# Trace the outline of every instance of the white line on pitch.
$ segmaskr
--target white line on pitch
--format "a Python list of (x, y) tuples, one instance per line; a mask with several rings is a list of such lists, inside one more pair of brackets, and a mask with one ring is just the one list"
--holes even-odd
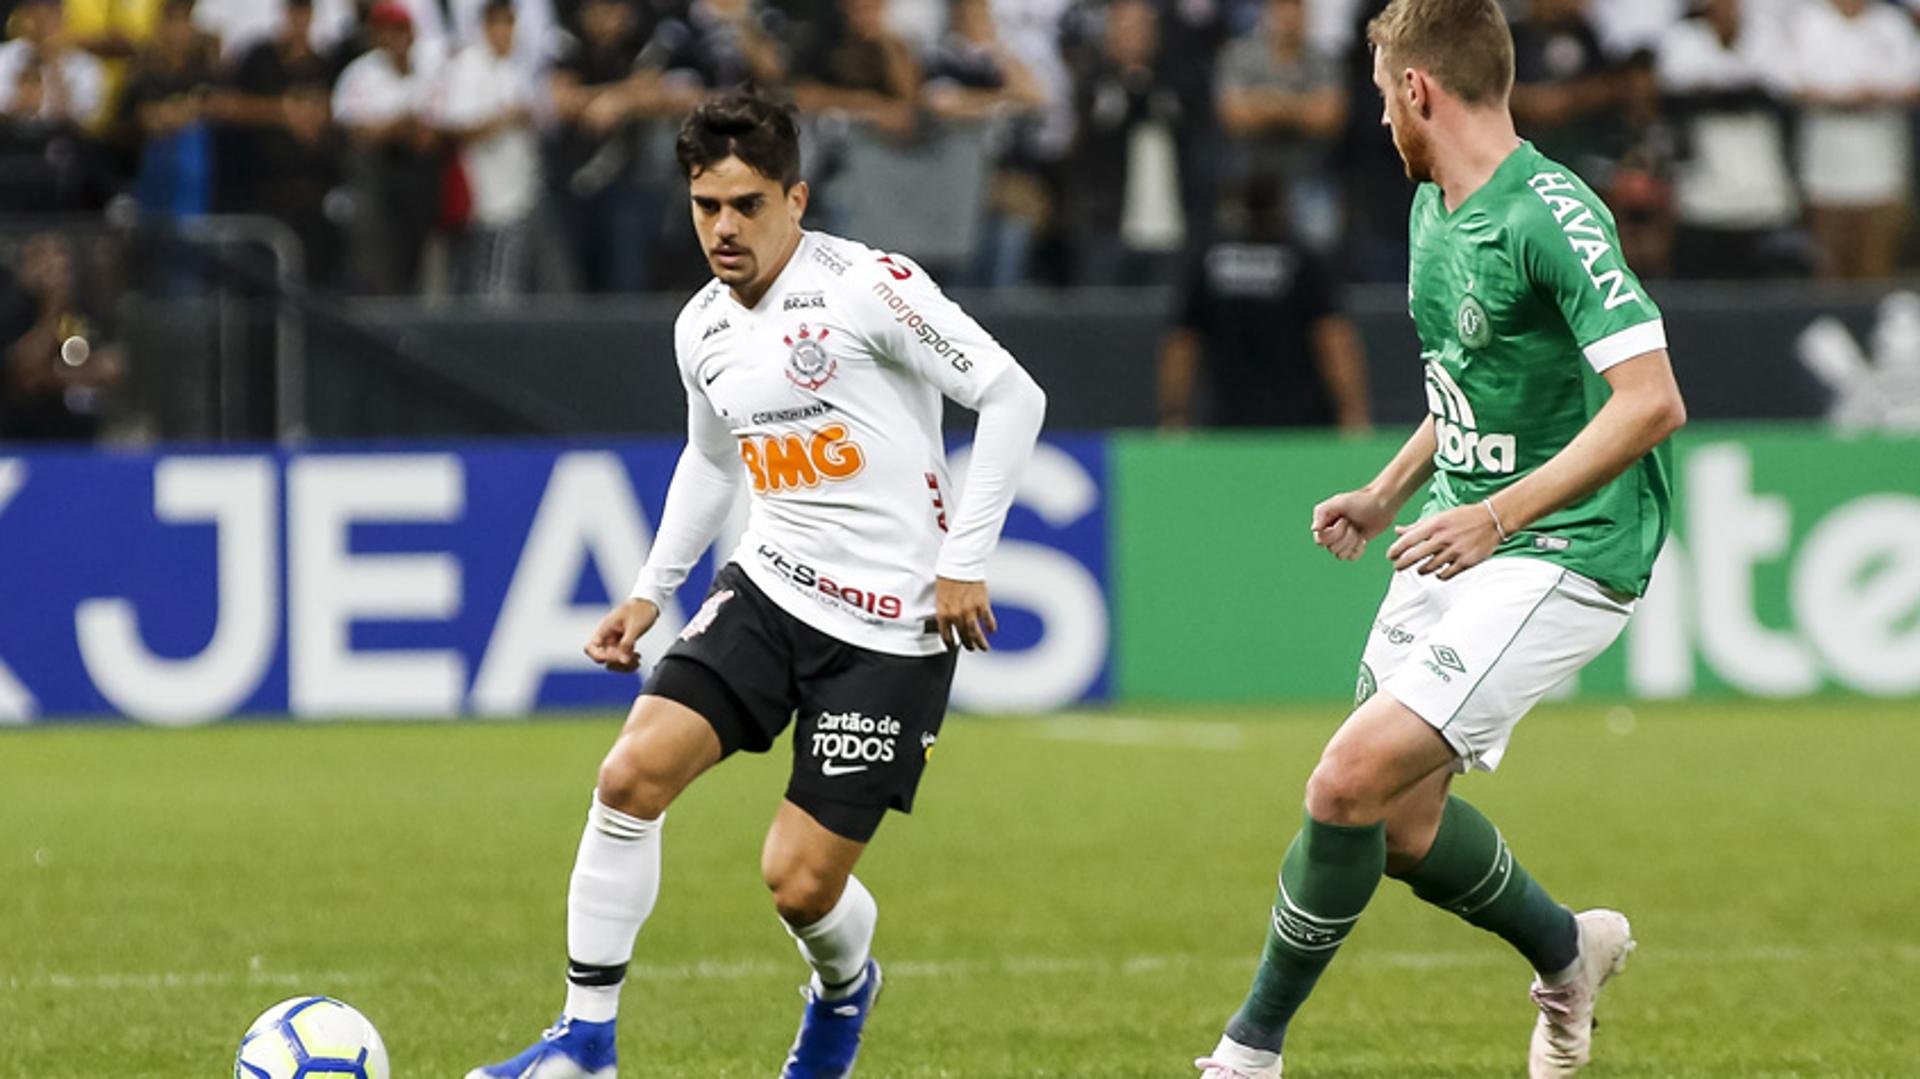
[[(1256, 953), (1229, 956), (1176, 954), (1111, 957), (1040, 956), (939, 960), (892, 959), (885, 966), (892, 977), (953, 979), (1010, 976), (1161, 975), (1171, 970), (1252, 967)], [(111, 991), (212, 988), (246, 985), (298, 988), (367, 984), (389, 980), (374, 972), (298, 972), (177, 971), (161, 972), (48, 973), (0, 977), (0, 989), (11, 991), (65, 990)], [(1635, 962), (1689, 966), (1754, 965), (1867, 960), (1920, 964), (1920, 943), (1824, 948), (1769, 947), (1722, 949), (1643, 949)], [(654, 965), (634, 964), (628, 978), (651, 982), (755, 980), (796, 974), (798, 963), (765, 959)], [(1467, 952), (1369, 952), (1361, 948), (1341, 957), (1342, 965), (1427, 970), (1511, 966), (1516, 960), (1502, 949), (1492, 948)], [(408, 981), (418, 976), (398, 975), (391, 980)]]

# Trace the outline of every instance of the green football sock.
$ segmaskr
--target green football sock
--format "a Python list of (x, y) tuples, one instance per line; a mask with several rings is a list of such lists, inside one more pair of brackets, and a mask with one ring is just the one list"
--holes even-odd
[(1386, 852), (1384, 823), (1355, 827), (1326, 824), (1309, 817), (1286, 854), (1280, 873), (1280, 885), (1262, 959), (1247, 999), (1227, 1027), (1226, 1034), (1241, 1046), (1279, 1052), (1288, 1024), (1366, 906), (1384, 871)]
[(1554, 974), (1570, 966), (1578, 955), (1578, 927), (1570, 911), (1555, 902), (1516, 861), (1494, 824), (1468, 803), (1450, 795), (1430, 851), (1420, 864), (1403, 877), (1417, 896), (1505, 939), (1523, 954), (1538, 973)]

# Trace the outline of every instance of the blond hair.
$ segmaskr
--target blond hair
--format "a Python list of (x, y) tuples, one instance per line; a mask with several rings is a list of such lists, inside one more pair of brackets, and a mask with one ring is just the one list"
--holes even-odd
[(1511, 32), (1497, 0), (1395, 0), (1368, 25), (1367, 39), (1383, 56), (1389, 69), (1421, 68), (1461, 102), (1475, 106), (1503, 103), (1514, 81), (1514, 48)]

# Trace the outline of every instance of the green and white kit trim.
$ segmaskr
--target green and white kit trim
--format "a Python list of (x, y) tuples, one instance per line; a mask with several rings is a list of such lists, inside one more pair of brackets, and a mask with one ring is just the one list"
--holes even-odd
[(1519, 720), (1540, 700), (1607, 648), (1625, 628), (1635, 601), (1559, 565), (1523, 555), (1493, 558), (1448, 580), (1407, 570), (1395, 573), (1368, 639), (1362, 662), (1385, 692), (1435, 727), (1458, 754), (1457, 769), (1496, 769)]

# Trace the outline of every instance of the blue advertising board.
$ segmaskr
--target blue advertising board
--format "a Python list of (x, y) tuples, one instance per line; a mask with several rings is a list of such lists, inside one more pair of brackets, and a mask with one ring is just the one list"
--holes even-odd
[[(289, 453), (266, 449), (136, 454), (48, 452), (0, 458), (0, 722), (125, 716), (165, 726), (198, 723), (233, 715), (378, 716), (520, 715), (548, 708), (624, 708), (638, 682), (594, 669), (580, 648), (612, 598), (625, 594), (654, 534), (680, 445), (663, 440), (607, 443), (526, 443), (356, 448)], [(1110, 681), (1105, 448), (1098, 438), (1044, 442), (1027, 474), (989, 575), (1002, 628), (992, 653), (965, 657), (956, 683), (955, 706), (975, 710), (1042, 709), (1106, 697)], [(658, 657), (697, 606), (714, 567), (709, 555), (642, 645), (643, 656)], [(729, 550), (739, 515), (715, 548)], [(954, 476), (964, 476), (963, 447), (955, 453)]]

